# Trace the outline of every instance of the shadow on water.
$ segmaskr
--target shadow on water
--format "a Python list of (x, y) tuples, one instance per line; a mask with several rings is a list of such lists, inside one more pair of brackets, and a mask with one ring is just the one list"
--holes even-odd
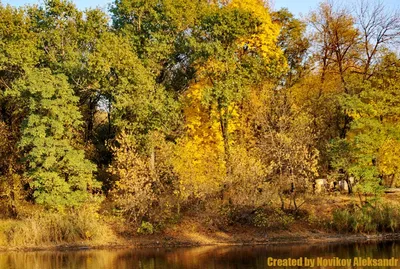
[[(366, 243), (316, 244), (304, 244), (269, 246), (210, 246), (187, 248), (150, 248), (115, 250), (96, 250), (62, 251), (16, 252), (6, 252), (0, 253), (0, 268), (29, 269), (63, 268), (68, 269), (89, 269), (114, 268), (123, 269), (127, 268), (160, 269), (168, 268), (175, 269), (187, 268), (192, 269), (252, 268), (256, 269), (273, 268), (268, 266), (267, 261), (269, 257), (280, 259), (307, 257), (311, 259), (319, 257), (329, 258), (338, 257), (342, 259), (351, 259), (355, 257), (372, 258), (400, 258), (400, 242), (370, 242)], [(313, 267), (316, 268), (363, 268), (353, 266), (347, 267)], [(396, 267), (367, 267), (370, 268), (400, 268), (400, 261)]]

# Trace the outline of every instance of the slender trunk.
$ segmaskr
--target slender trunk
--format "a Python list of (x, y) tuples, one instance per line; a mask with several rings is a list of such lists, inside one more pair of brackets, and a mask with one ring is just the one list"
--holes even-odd
[(219, 120), (221, 132), (223, 140), (224, 148), (224, 156), (226, 167), (226, 171), (227, 175), (229, 175), (231, 171), (230, 162), (230, 150), (229, 143), (228, 122), (228, 115), (227, 117), (228, 111), (226, 110), (223, 116), (223, 110), (220, 99), (219, 101), (218, 99), (218, 104)]
[(348, 130), (351, 119), (350, 118), (346, 113), (344, 116), (344, 123), (340, 133), (340, 138), (344, 139), (345, 137), (346, 139), (347, 130)]
[(93, 134), (94, 120), (95, 109), (96, 105), (95, 101), (91, 98), (89, 100), (89, 112), (87, 125), (86, 142), (87, 142), (91, 139)]
[(108, 123), (108, 136), (110, 139), (111, 135), (111, 108), (112, 110), (111, 104), (111, 100), (109, 100), (108, 107), (107, 115)]
[(352, 189), (352, 185), (349, 179), (349, 177), (350, 176), (346, 175), (345, 182), (347, 183), (348, 187), (348, 194), (352, 194), (353, 193)]
[(279, 193), (280, 203), (281, 201), (281, 208), (283, 212), (285, 210), (284, 201), (282, 193)]
[(363, 207), (363, 203), (364, 205), (361, 194), (359, 191), (358, 194), (360, 202), (360, 206)]
[(390, 177), (390, 188), (394, 188), (395, 186), (395, 174), (392, 174)]
[[(231, 173), (230, 158), (230, 153), (228, 135), (228, 120), (226, 119), (226, 115), (224, 116), (223, 117), (221, 109), (219, 109), (220, 119), (220, 126), (223, 139), (224, 147), (224, 156), (226, 168), (226, 174), (228, 177)], [(226, 184), (224, 184), (221, 191), (221, 200), (224, 201), (225, 199), (225, 192), (227, 188)]]
[(220, 111), (220, 126), (223, 139), (224, 147), (224, 156), (227, 168), (227, 172), (230, 172), (229, 161), (230, 163), (230, 150), (229, 146), (228, 129), (228, 119), (227, 121), (226, 117), (222, 116), (222, 114)]
[(296, 191), (294, 191), (292, 195), (293, 199), (294, 210), (297, 211), (298, 208), (296, 202)]

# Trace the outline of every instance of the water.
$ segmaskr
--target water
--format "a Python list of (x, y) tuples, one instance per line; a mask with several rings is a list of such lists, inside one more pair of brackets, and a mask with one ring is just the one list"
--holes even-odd
[[(212, 246), (185, 248), (155, 248), (99, 250), (57, 251), (20, 252), (0, 252), (0, 268), (25, 269), (45, 269), (49, 268), (72, 269), (100, 269), (104, 268), (117, 269), (133, 268), (150, 269), (179, 269), (183, 268), (194, 269), (219, 269), (242, 268), (247, 269), (284, 268), (286, 267), (268, 266), (268, 258), (273, 259), (298, 258), (302, 257), (303, 267), (294, 266), (290, 268), (311, 268), (304, 266), (305, 258), (316, 261), (317, 257), (329, 259), (335, 257), (342, 259), (350, 259), (353, 263), (354, 257), (371, 258), (400, 258), (400, 242), (370, 242), (368, 243), (314, 244), (299, 244), (272, 246)], [(382, 267), (367, 267), (350, 265), (338, 267), (330, 266), (325, 267), (314, 264), (314, 268), (400, 268), (400, 260), (396, 266)]]

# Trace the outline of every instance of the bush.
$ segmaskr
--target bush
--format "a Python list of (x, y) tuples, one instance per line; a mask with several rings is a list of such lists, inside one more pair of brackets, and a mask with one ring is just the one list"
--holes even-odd
[(382, 204), (375, 207), (365, 206), (362, 208), (358, 208), (335, 210), (333, 213), (333, 221), (332, 219), (333, 228), (340, 232), (363, 232), (367, 233), (382, 232), (396, 232), (400, 231), (400, 217), (399, 208), (395, 206), (387, 204)]
[(354, 218), (352, 214), (347, 210), (335, 210), (333, 213), (333, 224), (337, 231), (341, 232), (345, 232), (350, 230), (350, 227), (354, 228), (355, 223), (354, 222)]
[(116, 178), (115, 187), (111, 190), (110, 195), (114, 201), (117, 208), (123, 212), (128, 221), (131, 221), (139, 223), (142, 218), (149, 213), (153, 202), (155, 201), (156, 197), (154, 190), (154, 186), (157, 180), (151, 170), (147, 159), (139, 154), (137, 148), (137, 144), (133, 136), (129, 134), (122, 133), (117, 137), (117, 141), (120, 147), (112, 147), (114, 154), (114, 160), (108, 171)]
[(246, 225), (250, 225), (261, 228), (276, 229), (280, 230), (289, 228), (290, 225), (294, 222), (295, 218), (293, 214), (282, 211), (280, 208), (275, 208), (268, 206), (260, 207), (256, 208), (249, 206), (241, 206), (223, 205), (219, 207), (219, 215), (223, 220), (223, 225), (232, 225), (237, 224)]
[(137, 233), (140, 234), (146, 235), (147, 234), (152, 234), (154, 233), (154, 229), (153, 225), (149, 222), (144, 221), (140, 224), (142, 225), (137, 229)]
[(271, 228), (276, 229), (287, 229), (294, 221), (294, 217), (291, 215), (286, 213), (280, 209), (268, 210), (267, 210), (260, 208), (261, 209), (257, 209), (254, 216), (253, 221), (254, 226), (259, 227)]

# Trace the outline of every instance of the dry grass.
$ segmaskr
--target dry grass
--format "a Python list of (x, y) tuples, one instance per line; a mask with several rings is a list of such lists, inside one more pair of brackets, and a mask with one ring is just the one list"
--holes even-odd
[(29, 247), (44, 246), (64, 244), (81, 244), (79, 243), (106, 244), (112, 242), (115, 238), (111, 229), (95, 213), (90, 214), (84, 210), (65, 213), (39, 213), (21, 220), (0, 220), (0, 246), (5, 247)]

